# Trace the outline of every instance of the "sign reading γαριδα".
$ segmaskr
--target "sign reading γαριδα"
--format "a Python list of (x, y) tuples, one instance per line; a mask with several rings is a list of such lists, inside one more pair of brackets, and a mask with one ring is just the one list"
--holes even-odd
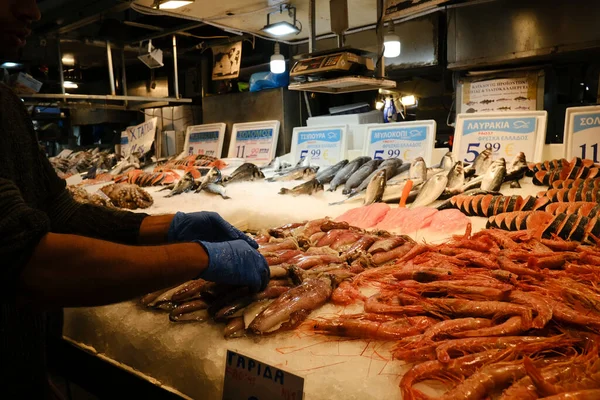
[(511, 159), (520, 152), (524, 153), (528, 161), (538, 162), (541, 158), (543, 147), (545, 141), (547, 113), (543, 111), (534, 111), (536, 112), (476, 114), (459, 114), (457, 118), (453, 152), (456, 160), (471, 164), (479, 154), (487, 148), (491, 150), (494, 159), (500, 158)]
[(434, 120), (380, 124), (375, 124), (367, 126), (367, 131), (364, 155), (377, 159), (399, 158), (406, 161), (410, 161), (417, 157), (423, 157), (426, 163), (430, 165), (433, 149), (435, 144), (436, 124)]
[(220, 158), (221, 156), (222, 149), (226, 124), (222, 123), (215, 124), (212, 124), (189, 126), (186, 131), (186, 135), (184, 147), (184, 151), (186, 155), (193, 155), (198, 154), (212, 156)]
[(304, 159), (308, 159), (313, 164), (324, 166), (328, 165), (332, 165), (345, 158), (346, 152), (346, 138), (347, 126), (342, 126), (321, 127), (301, 128), (294, 128), (292, 139), (292, 145), (291, 152), (294, 158), (294, 163)]
[(236, 352), (228, 350), (226, 357), (225, 374), (222, 400), (302, 400), (304, 379), (303, 378)]
[(259, 166), (266, 165), (271, 161), (275, 154), (280, 125), (279, 121), (264, 121), (266, 122), (243, 123), (233, 125), (231, 142), (229, 146), (228, 154), (229, 158), (241, 158), (248, 162), (254, 163)]
[(600, 143), (600, 106), (594, 106), (590, 107), (577, 107), (567, 108), (566, 113), (564, 140), (565, 144), (565, 157), (569, 158), (578, 157), (585, 159), (591, 159), (597, 164), (599, 161), (598, 147)]

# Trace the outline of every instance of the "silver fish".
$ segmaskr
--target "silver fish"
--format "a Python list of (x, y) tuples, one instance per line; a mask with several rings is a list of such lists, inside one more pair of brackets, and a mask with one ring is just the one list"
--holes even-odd
[(264, 174), (255, 164), (249, 163), (244, 163), (237, 168), (231, 175), (223, 178), (223, 183), (229, 183), (243, 181), (252, 181), (264, 178)]
[(377, 173), (378, 174), (381, 170), (386, 172), (386, 179), (389, 177), (395, 176), (397, 170), (402, 164), (402, 160), (398, 159), (389, 159), (382, 162), (378, 168), (374, 171), (356, 188), (352, 189), (351, 193), (364, 191)]
[(371, 180), (366, 189), (366, 196), (364, 202), (365, 206), (366, 205), (381, 201), (386, 187), (386, 178), (387, 174), (386, 170), (380, 170)]
[(347, 181), (343, 190), (342, 194), (349, 194), (353, 188), (357, 187), (374, 171), (379, 167), (383, 160), (370, 160), (359, 168)]
[(448, 173), (447, 178), (448, 176), (448, 181), (446, 191), (449, 194), (455, 194), (460, 192), (465, 182), (464, 170), (462, 162), (458, 161)]
[(450, 171), (455, 164), (455, 161), (453, 153), (449, 151), (442, 158), (439, 167), (447, 171)]
[(307, 316), (309, 312), (325, 304), (332, 294), (332, 280), (329, 276), (325, 275), (318, 278), (310, 278), (305, 280), (298, 286), (291, 289), (279, 297), (268, 306), (252, 321), (248, 327), (249, 330), (256, 334), (262, 334), (276, 331), (282, 328), (288, 328), (296, 326)]
[(496, 192), (500, 189), (506, 175), (506, 163), (504, 158), (500, 158), (492, 163), (488, 170), (483, 177), (481, 184), (480, 189), (485, 191)]
[(219, 195), (224, 199), (230, 199), (230, 197), (226, 195), (226, 190), (222, 185), (214, 183), (209, 183), (204, 187), (204, 191), (208, 192), (209, 193)]
[(320, 180), (314, 178), (310, 180), (291, 189), (282, 188), (278, 194), (290, 194), (293, 196), (297, 196), (302, 194), (306, 194), (311, 195), (316, 192), (324, 190), (323, 184), (318, 181)]
[(528, 168), (525, 154), (523, 152), (519, 152), (510, 163), (507, 164), (507, 174), (513, 174), (517, 172), (524, 172), (524, 170)]
[(316, 176), (316, 179), (323, 184), (330, 183), (338, 172), (348, 164), (348, 160), (343, 160), (331, 166), (318, 172)]
[(298, 167), (283, 175), (276, 176), (268, 179), (266, 179), (270, 182), (281, 181), (302, 180), (306, 180), (313, 179), (316, 175), (319, 167)]
[(358, 157), (350, 162), (344, 167), (337, 172), (334, 177), (330, 183), (329, 191), (335, 191), (338, 186), (345, 184), (352, 174), (357, 170), (364, 164), (372, 159), (367, 156), (362, 156)]
[(222, 177), (221, 173), (219, 169), (215, 167), (212, 167), (202, 178), (199, 186), (196, 190), (196, 192), (199, 192), (205, 188), (208, 184), (217, 183), (221, 181)]
[(478, 176), (484, 175), (488, 170), (492, 163), (492, 149), (487, 148), (478, 155), (469, 169), (473, 169), (475, 171), (475, 175)]
[(428, 179), (420, 189), (418, 194), (411, 206), (411, 208), (421, 207), (428, 206), (439, 198), (446, 188), (448, 181), (447, 174), (440, 173)]
[(164, 197), (170, 197), (192, 190), (196, 188), (198, 184), (190, 173), (188, 172), (175, 184), (171, 192)]
[(413, 180), (414, 179), (426, 180), (427, 174), (427, 167), (425, 162), (422, 157), (416, 157), (411, 164), (409, 172), (409, 179)]

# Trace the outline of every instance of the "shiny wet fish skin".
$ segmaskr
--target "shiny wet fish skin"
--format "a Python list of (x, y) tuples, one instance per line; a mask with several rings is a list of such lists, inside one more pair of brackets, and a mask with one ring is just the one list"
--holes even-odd
[(337, 173), (348, 164), (348, 160), (343, 160), (333, 165), (319, 171), (316, 176), (316, 179), (323, 184), (327, 184), (331, 182)]
[(278, 194), (289, 194), (293, 196), (297, 196), (303, 194), (311, 195), (316, 192), (324, 190), (323, 184), (315, 178), (310, 180), (291, 189), (282, 188)]
[(207, 192), (213, 194), (219, 195), (224, 199), (230, 199), (230, 198), (226, 193), (226, 188), (221, 185), (214, 183), (209, 183), (202, 189)]
[(377, 202), (381, 202), (386, 186), (386, 178), (387, 174), (386, 170), (381, 170), (373, 177), (369, 183), (366, 188), (366, 194), (364, 204), (367, 205)]
[(240, 166), (229, 176), (223, 178), (222, 181), (225, 185), (233, 182), (246, 181), (252, 181), (264, 178), (264, 174), (255, 164), (249, 163), (245, 163)]
[(495, 192), (499, 191), (502, 184), (506, 175), (506, 163), (504, 158), (501, 158), (493, 162), (483, 177), (481, 184), (480, 189), (484, 191)]
[(437, 200), (447, 187), (448, 179), (447, 174), (441, 173), (435, 175), (426, 181), (422, 187), (421, 187), (415, 200), (411, 205), (411, 208), (422, 207), (428, 206), (432, 203)]
[(340, 186), (345, 184), (352, 174), (358, 170), (362, 165), (372, 159), (367, 156), (358, 157), (350, 162), (344, 167), (338, 171), (330, 183), (329, 191), (334, 191)]
[(359, 186), (372, 172), (376, 170), (383, 161), (384, 160), (370, 160), (364, 164), (357, 170), (352, 174), (346, 182), (344, 189), (342, 193), (345, 194), (350, 194), (351, 190)]

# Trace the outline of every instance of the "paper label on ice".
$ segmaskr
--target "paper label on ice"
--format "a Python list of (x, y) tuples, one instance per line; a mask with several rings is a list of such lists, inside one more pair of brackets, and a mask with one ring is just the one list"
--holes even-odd
[(222, 400), (302, 400), (304, 380), (303, 378), (234, 351), (228, 350), (226, 357), (225, 374)]

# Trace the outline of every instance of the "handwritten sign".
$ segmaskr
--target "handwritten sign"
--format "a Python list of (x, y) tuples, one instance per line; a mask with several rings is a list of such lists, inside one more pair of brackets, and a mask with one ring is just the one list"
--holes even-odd
[(225, 376), (222, 400), (302, 400), (304, 380), (303, 378), (236, 352), (228, 350), (226, 357)]
[(129, 134), (127, 130), (121, 132), (120, 145), (120, 154), (124, 157), (128, 156), (129, 154)]
[(346, 150), (346, 138), (347, 126), (342, 126), (321, 127), (303, 128), (294, 128), (292, 139), (292, 147), (291, 151), (295, 162), (305, 159), (309, 159), (312, 164), (323, 165), (332, 165), (345, 158)]
[(221, 157), (224, 137), (226, 127), (226, 123), (218, 123), (216, 124), (210, 124), (189, 126), (186, 131), (186, 135), (184, 147), (184, 152), (188, 155), (198, 154)]
[(594, 106), (590, 107), (577, 107), (567, 108), (566, 113), (564, 140), (566, 144), (566, 153), (565, 157), (569, 158), (578, 157), (590, 159), (597, 163), (599, 160), (598, 148), (600, 143), (600, 106)]
[(150, 151), (155, 139), (157, 122), (158, 118), (156, 117), (136, 126), (127, 128), (129, 149), (127, 155), (134, 154), (139, 156), (147, 153)]
[(271, 161), (275, 154), (280, 125), (279, 121), (267, 121), (263, 122), (234, 124), (232, 131), (232, 139), (230, 144), (228, 153), (230, 158), (241, 158), (248, 162), (251, 162), (259, 166), (266, 165)]
[(365, 151), (364, 155), (377, 159), (399, 158), (406, 161), (410, 161), (417, 157), (423, 157), (428, 165), (430, 164), (433, 150), (435, 144), (436, 124), (435, 120), (428, 120), (426, 121), (406, 122), (382, 124), (374, 124), (367, 127), (366, 143), (364, 147)]
[(488, 148), (492, 150), (494, 159), (503, 158), (510, 160), (520, 152), (524, 152), (528, 161), (538, 162), (541, 158), (545, 140), (547, 112), (543, 111), (538, 112), (508, 113), (501, 114), (497, 113), (485, 114), (458, 114), (453, 150), (456, 159), (471, 164), (484, 149)]

